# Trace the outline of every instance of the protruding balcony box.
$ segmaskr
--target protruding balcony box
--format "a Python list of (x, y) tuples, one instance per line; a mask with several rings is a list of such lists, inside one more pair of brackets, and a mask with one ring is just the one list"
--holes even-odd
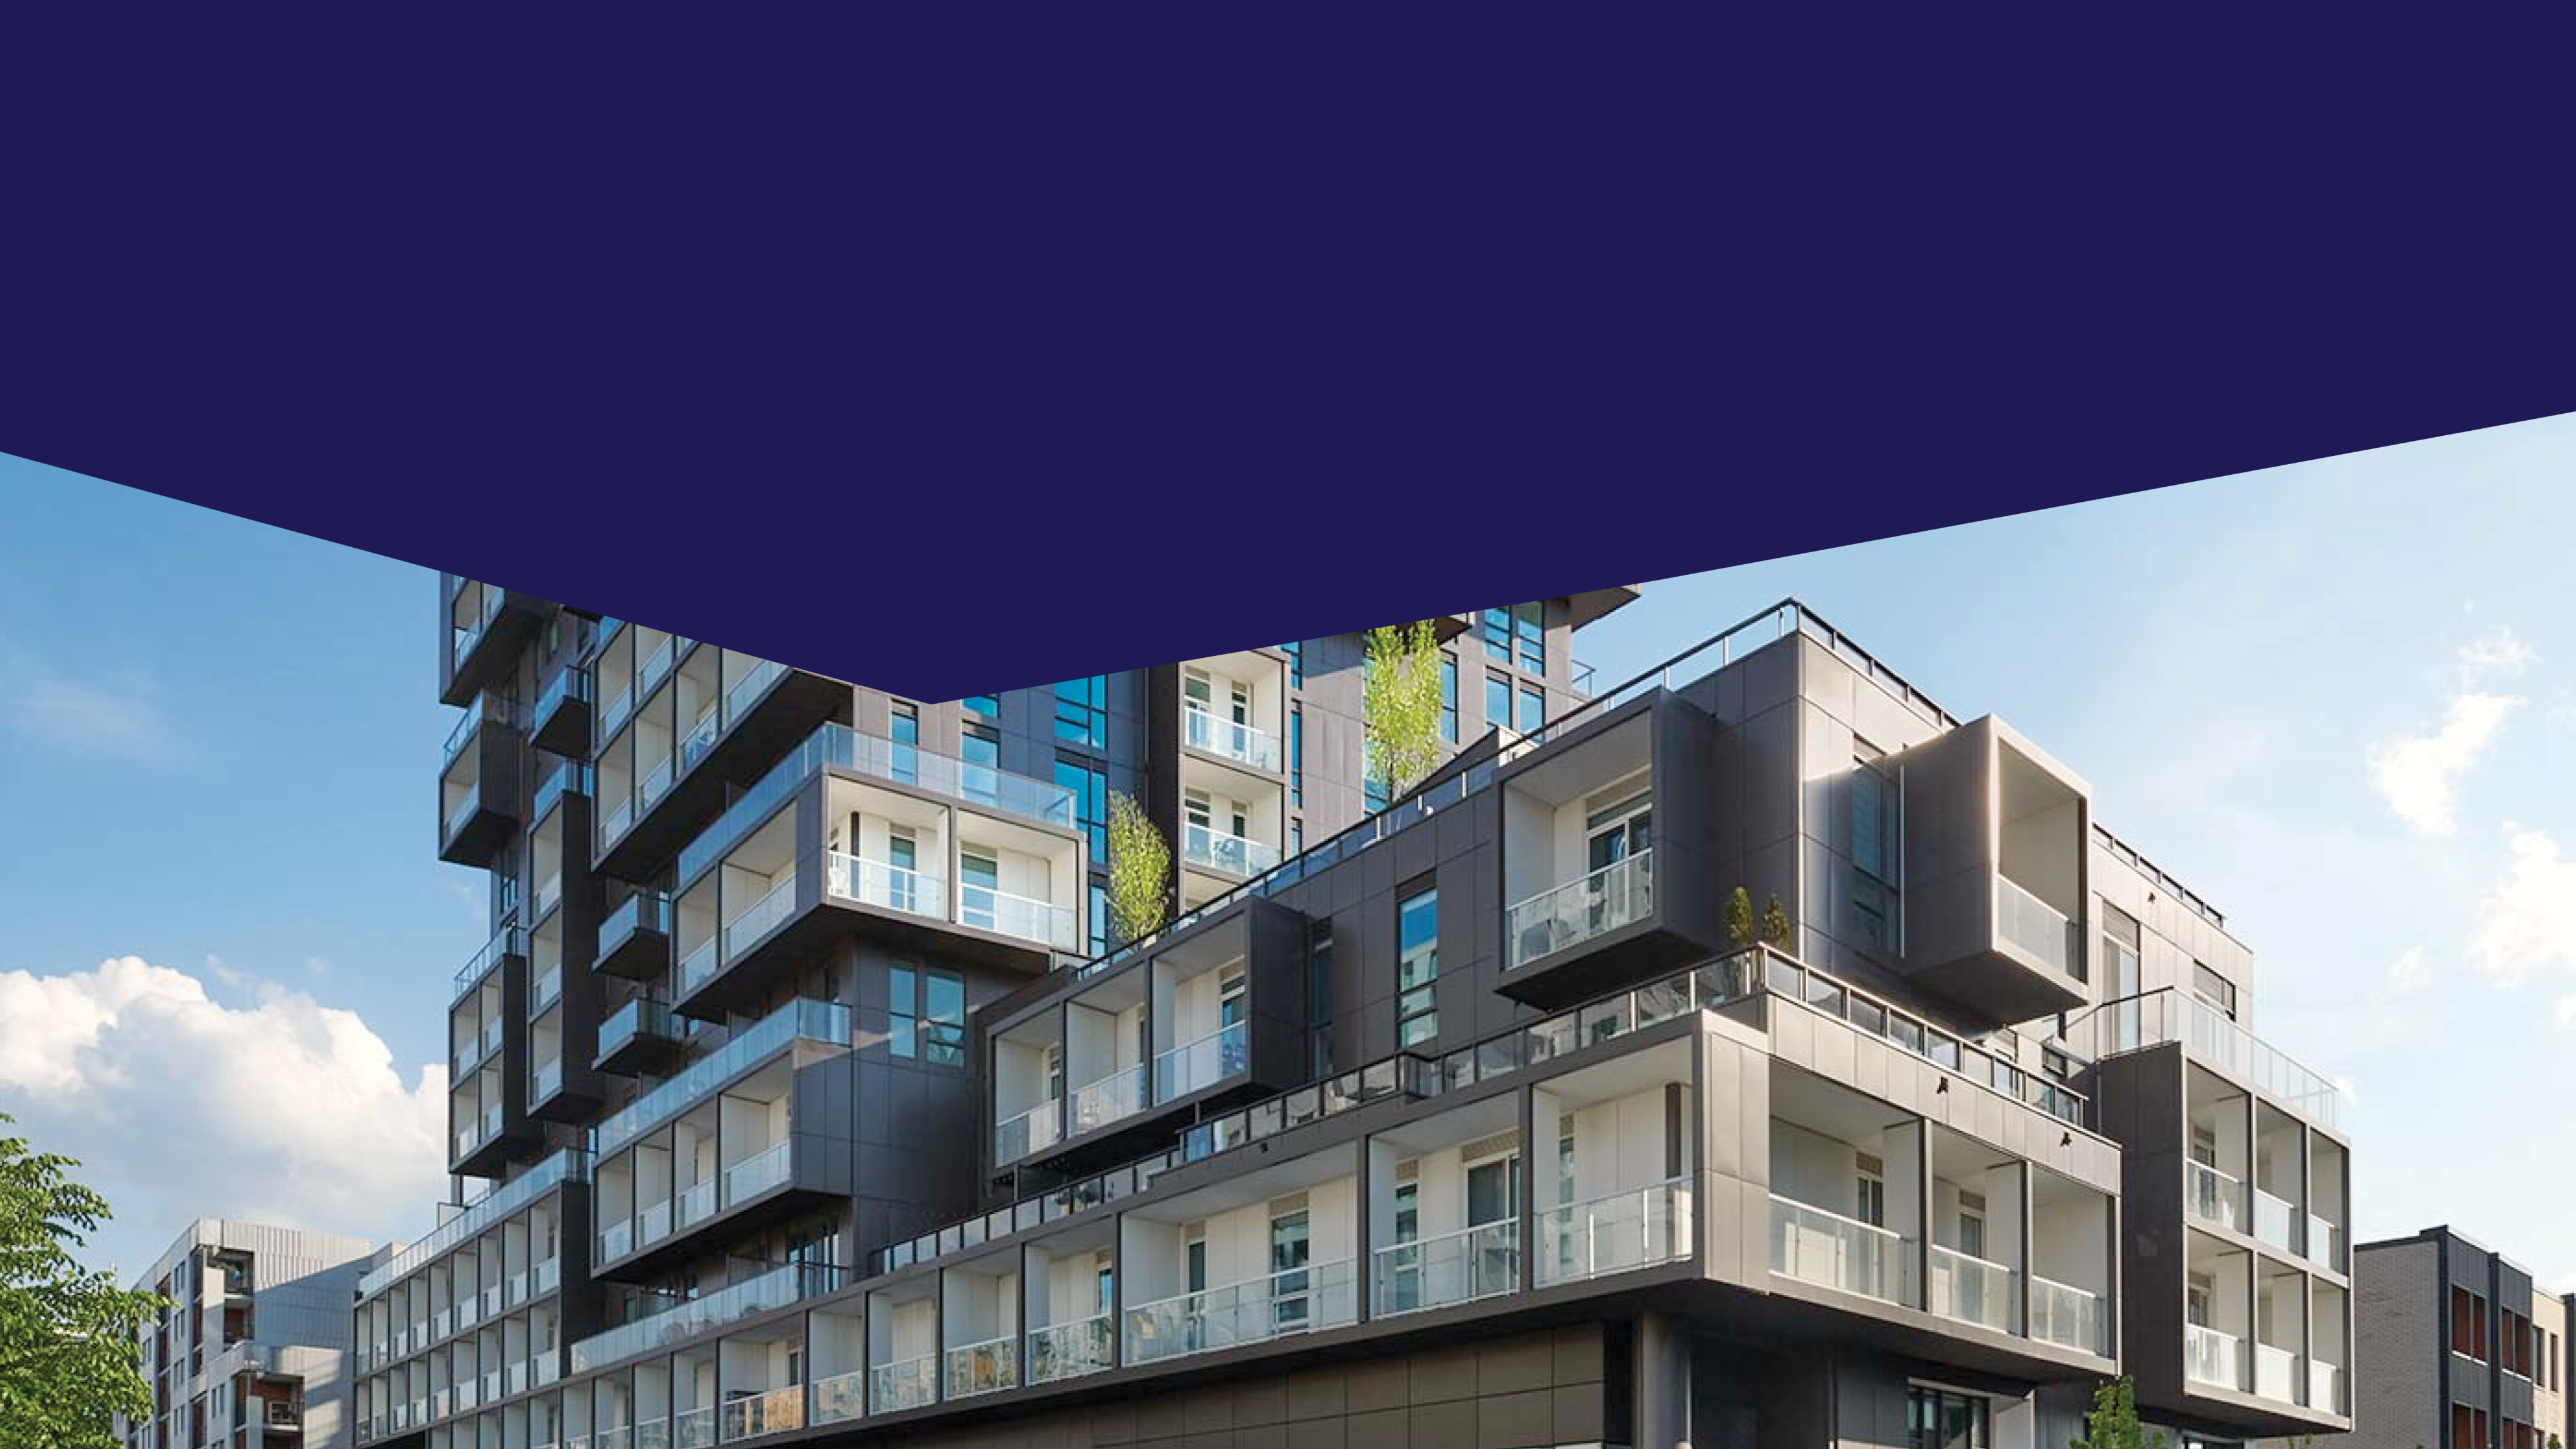
[(1725, 940), (1716, 841), (1724, 753), (1720, 725), (1696, 706), (1659, 690), (1610, 712), (1504, 770), (1500, 777), (1503, 993), (1543, 1006), (1570, 1004), (1716, 952)]
[(804, 1348), (805, 1326), (794, 1317), (770, 1320), (723, 1338), (716, 1347), (715, 1364), (719, 1408), (717, 1438), (724, 1445), (801, 1430), (807, 1419), (807, 1394), (803, 1384), (801, 1355)]
[(1374, 1320), (1445, 1310), (1522, 1292), (1525, 1276), (1520, 1204), (1526, 1196), (1526, 1169), (1519, 1148), (1519, 1097), (1509, 1093), (1488, 1096), (1465, 1107), (1416, 1120), (1369, 1138), (1369, 1314)]
[[(1128, 1211), (1120, 1216), (1120, 1361), (1132, 1367), (1348, 1328), (1361, 1316), (1359, 1144), (1346, 1143), (1286, 1161), (1244, 1171), (1229, 1179)], [(1190, 1269), (1194, 1242), (1203, 1277), (1194, 1284)]]
[(539, 748), (570, 759), (588, 760), (592, 745), (592, 677), (588, 669), (577, 662), (563, 666), (541, 687), (531, 714), (531, 740)]
[(1903, 865), (1900, 969), (1918, 984), (1990, 1022), (2018, 1022), (2080, 1007), (2088, 1000), (2084, 926), (2090, 839), (2090, 788), (2083, 780), (1990, 715), (1887, 759), (1888, 772), (1901, 781)]
[(456, 974), (451, 1019), (449, 1142), (451, 1171), (469, 1175), (494, 1175), (520, 1144), (533, 1139), (525, 1112), (528, 935), (515, 925), (499, 932)]
[(438, 836), (440, 860), (475, 867), (489, 867), (519, 826), (521, 805), (519, 763), (524, 730), (520, 711), (513, 701), (478, 695), (451, 734), (440, 779)]
[(1148, 677), (1150, 708), (1165, 724), (1152, 733), (1150, 809), (1174, 840), (1181, 908), (1189, 910), (1278, 864), (1287, 840), (1288, 779), (1294, 766), (1285, 655), (1256, 648), (1155, 668)]
[(671, 945), (671, 908), (668, 898), (657, 892), (637, 890), (608, 910), (598, 930), (598, 952), (592, 967), (596, 972), (656, 984), (668, 981), (673, 961)]
[(1060, 1006), (1038, 1011), (992, 1035), (988, 1046), (991, 1135), (989, 1163), (996, 1174), (1054, 1148), (1064, 1138), (1068, 1084), (1065, 1078), (1065, 1016)]
[(852, 1192), (850, 1016), (845, 1006), (797, 998), (603, 1120), (594, 1129), (594, 1272), (615, 1278), (645, 1277), (751, 1231)]
[(528, 932), (527, 1108), (532, 1117), (566, 1123), (584, 1121), (605, 1099), (604, 1083), (594, 1065), (600, 989), (599, 978), (571, 964), (592, 954), (596, 938), (587, 903), (594, 898), (587, 889), (586, 862), (575, 860), (584, 873), (578, 908), (569, 904), (548, 911)]
[(632, 1076), (648, 1073), (663, 1074), (680, 1058), (686, 1036), (665, 998), (658, 992), (647, 989), (612, 1010), (599, 1026), (596, 1066), (603, 1071)]
[(540, 599), (443, 572), (440, 576), (443, 637), (440, 699), (449, 705), (463, 705), (508, 677), (518, 650), (543, 620), (550, 606)]

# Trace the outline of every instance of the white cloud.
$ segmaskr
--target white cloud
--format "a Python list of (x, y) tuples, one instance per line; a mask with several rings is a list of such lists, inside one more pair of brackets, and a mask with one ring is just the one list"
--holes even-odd
[(90, 971), (44, 976), (22, 971), (0, 972), (0, 1090), (31, 1139), (83, 1160), (82, 1178), (108, 1195), (118, 1211), (116, 1247), (155, 1251), (186, 1222), (201, 1215), (242, 1217), (383, 1239), (406, 1228), (440, 1193), (443, 1178), (446, 1069), (424, 1063), (408, 1088), (386, 1044), (354, 1012), (325, 1006), (303, 992), (260, 981), (246, 1006), (220, 1004), (194, 976), (129, 956), (106, 960)]
[(2525, 702), (2521, 697), (2467, 692), (2452, 698), (2442, 726), (2432, 735), (2389, 738), (2370, 745), (2366, 758), (2369, 780), (2390, 807), (2413, 828), (2427, 835), (2450, 835), (2456, 828), (2452, 807), (2457, 783), (2495, 740), (2510, 714)]
[(2560, 996), (2556, 1004), (2555, 1013), (2557, 1022), (2562, 1028), (2576, 1030), (2576, 993)]
[[(2511, 864), (2505, 880), (2479, 903), (2468, 945), (2468, 960), (2490, 983), (2512, 987), (2550, 968), (2576, 968), (2576, 861), (2562, 859), (2556, 841), (2548, 833), (2507, 825)], [(2570, 1006), (2563, 1000), (2559, 1005), (2561, 1023), (2570, 1021)]]
[(2472, 687), (2490, 673), (2520, 674), (2539, 658), (2537, 651), (2527, 642), (2517, 637), (2509, 627), (2499, 626), (2492, 634), (2463, 646), (2457, 651), (2464, 681)]
[(83, 680), (61, 674), (21, 649), (0, 654), (0, 681), (7, 693), (6, 719), (23, 733), (73, 753), (107, 755), (153, 765), (173, 764), (183, 753), (181, 733), (164, 717), (156, 700), (157, 688), (146, 676), (128, 675), (113, 679)]
[(2434, 973), (2422, 946), (2410, 946), (2389, 967), (2386, 976), (2387, 988), (2393, 993), (2404, 994), (2420, 990), (2431, 983)]

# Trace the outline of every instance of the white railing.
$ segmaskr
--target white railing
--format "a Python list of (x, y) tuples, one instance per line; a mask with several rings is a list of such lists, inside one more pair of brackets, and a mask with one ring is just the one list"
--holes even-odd
[(869, 1375), (868, 1412), (880, 1414), (926, 1406), (936, 1402), (938, 1386), (938, 1355), (931, 1354), (871, 1368)]
[(1168, 1102), (1248, 1070), (1249, 1023), (1240, 1021), (1158, 1055), (1155, 1065), (1155, 1101)]
[(868, 1374), (863, 1370), (816, 1379), (812, 1386), (812, 1421), (817, 1425), (855, 1420), (865, 1415), (864, 1392)]
[(896, 911), (945, 920), (946, 912), (945, 882), (939, 877), (837, 851), (827, 852), (826, 887), (833, 896)]
[(1027, 1344), (1027, 1382), (1037, 1384), (1104, 1371), (1114, 1366), (1114, 1327), (1108, 1314), (1031, 1330)]
[(1354, 1259), (1340, 1259), (1131, 1307), (1124, 1312), (1126, 1362), (1132, 1364), (1268, 1341), (1280, 1336), (1348, 1325), (1357, 1320), (1358, 1297)]
[(722, 1440), (728, 1442), (802, 1428), (805, 1422), (804, 1390), (797, 1387), (784, 1387), (730, 1399), (722, 1405)]
[(1534, 1279), (1539, 1286), (1590, 1279), (1600, 1275), (1646, 1267), (1688, 1257), (1694, 1250), (1693, 1195), (1687, 1179), (1676, 1179), (1547, 1210), (1537, 1216), (1539, 1239)]
[(2186, 1207), (2190, 1216), (2213, 1225), (2233, 1229), (2238, 1226), (2242, 1183), (2231, 1175), (2195, 1160), (2185, 1159)]
[(2030, 1338), (2096, 1354), (2105, 1352), (2104, 1319), (2100, 1295), (2034, 1274), (2031, 1279)]
[(2340, 1232), (2336, 1225), (2325, 1217), (2312, 1213), (2307, 1216), (2304, 1254), (2310, 1261), (2331, 1269), (2340, 1269)]
[(2299, 1215), (2291, 1203), (2257, 1187), (2252, 1191), (2254, 1236), (2259, 1240), (2284, 1251), (2296, 1251), (2294, 1226)]
[(2243, 1346), (2235, 1336), (2198, 1324), (2185, 1324), (2185, 1376), (2194, 1381), (2237, 1390), (2244, 1388)]
[(1496, 1221), (1377, 1250), (1373, 1257), (1374, 1318), (1463, 1304), (1517, 1291), (1520, 1271), (1519, 1228), (1517, 1221)]
[(2339, 1414), (2344, 1412), (2341, 1368), (2337, 1365), (2312, 1358), (2309, 1362), (2309, 1395), (2307, 1401), (2309, 1407)]
[(953, 1400), (1015, 1387), (1018, 1382), (1018, 1340), (1011, 1335), (949, 1349), (945, 1356), (945, 1392), (947, 1398)]
[(1241, 761), (1267, 771), (1276, 771), (1281, 767), (1278, 736), (1254, 726), (1219, 717), (1209, 710), (1192, 704), (1185, 708), (1185, 741), (1191, 748)]
[(961, 883), (959, 890), (959, 923), (1042, 944), (1064, 951), (1076, 950), (1075, 912), (1071, 906), (1015, 895), (987, 886)]
[(995, 1161), (997, 1165), (1009, 1164), (1054, 1144), (1061, 1136), (1062, 1102), (1050, 1099), (998, 1123), (995, 1133)]
[(723, 1195), (726, 1206), (731, 1207), (773, 1189), (790, 1179), (793, 1161), (791, 1138), (781, 1141), (745, 1160), (725, 1169), (723, 1176)]
[(786, 921), (794, 911), (796, 874), (791, 870), (784, 878), (723, 928), (724, 956), (729, 961)]
[(2007, 1265), (1991, 1262), (1936, 1243), (1931, 1247), (1929, 1257), (1929, 1309), (1937, 1315), (2007, 1333), (2012, 1331), (2018, 1272)]
[(1076, 1135), (1104, 1126), (1142, 1111), (1145, 1106), (1146, 1064), (1136, 1063), (1116, 1070), (1107, 1076), (1077, 1089), (1071, 1096), (1071, 1132)]
[(2009, 878), (1998, 873), (1996, 880), (1995, 906), (1998, 937), (2034, 957), (2056, 973), (2068, 973), (2075, 948), (2075, 928), (2067, 916)]
[(1648, 848), (1512, 905), (1505, 915), (1506, 968), (1515, 968), (1648, 917), (1654, 909), (1653, 851)]
[(2297, 1356), (2293, 1351), (2258, 1342), (2253, 1345), (2254, 1391), (2258, 1396), (2281, 1402), (2296, 1402)]
[(1906, 1242), (1898, 1233), (1774, 1194), (1772, 1198), (1771, 1271), (1776, 1274), (1885, 1301), (1899, 1302)]
[(1268, 871), (1279, 863), (1280, 851), (1273, 845), (1219, 831), (1207, 825), (1188, 824), (1184, 831), (1183, 854), (1186, 863), (1235, 875), (1249, 876)]

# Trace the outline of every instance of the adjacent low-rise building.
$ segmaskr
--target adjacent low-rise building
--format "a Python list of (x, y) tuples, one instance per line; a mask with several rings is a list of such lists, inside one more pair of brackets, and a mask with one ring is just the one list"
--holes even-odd
[(353, 1431), (350, 1304), (361, 1275), (386, 1255), (363, 1239), (212, 1218), (197, 1220), (132, 1287), (157, 1293), (171, 1305), (141, 1333), (142, 1369), (150, 1385), (154, 1409), (146, 1420), (121, 1421), (116, 1428), (127, 1449), (318, 1449), (347, 1442)]
[(2353, 1449), (2554, 1449), (2576, 1436), (2568, 1416), (2569, 1300), (2536, 1286), (2530, 1270), (2448, 1226), (2434, 1226), (2410, 1236), (2361, 1244), (2354, 1253), (2359, 1418), (2351, 1441)]

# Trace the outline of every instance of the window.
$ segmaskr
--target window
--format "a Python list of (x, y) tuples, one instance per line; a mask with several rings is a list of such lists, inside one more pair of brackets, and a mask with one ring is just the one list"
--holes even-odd
[(2451, 1347), (2454, 1352), (2484, 1362), (2485, 1356), (2484, 1300), (2455, 1285), (2451, 1292)]
[(1054, 766), (1054, 782), (1073, 796), (1077, 826), (1088, 838), (1093, 863), (1106, 863), (1108, 856), (1106, 829), (1107, 812), (1105, 771), (1083, 759), (1058, 756)]
[(1293, 807), (1302, 807), (1302, 706), (1291, 709), (1289, 720), (1290, 742), (1290, 802)]
[(1310, 1024), (1310, 1067), (1313, 1080), (1320, 1081), (1330, 1077), (1334, 1071), (1332, 1050), (1334, 945), (1332, 921), (1328, 918), (1314, 923), (1309, 930), (1307, 977), (1307, 1019)]
[(2196, 960), (2193, 963), (2193, 988), (2195, 995), (2221, 1011), (2232, 1021), (2237, 1017), (2236, 985)]
[(2114, 1007), (2113, 1025), (2119, 1050), (2133, 1049), (2141, 1044), (2141, 1003), (2134, 1000), (2142, 990), (2141, 927), (2135, 918), (2106, 902), (2104, 906), (2105, 921), (2102, 941), (2107, 978), (2106, 987), (2109, 1001), (2128, 1004)]
[(1305, 1271), (1311, 1255), (1309, 1215), (1302, 1195), (1273, 1205), (1270, 1237), (1272, 1278), (1270, 1289), (1275, 1328), (1285, 1330), (1304, 1326), (1309, 1321), (1308, 1276)]
[(891, 1055), (901, 1058), (917, 1057), (916, 1000), (915, 977), (912, 968), (899, 965), (889, 968), (889, 1021), (888, 1046)]
[(1533, 602), (1517, 605), (1513, 611), (1518, 648), (1520, 669), (1543, 678), (1546, 673), (1546, 663), (1543, 619), (1544, 603)]
[(1442, 739), (1455, 745), (1459, 739), (1458, 690), (1458, 665), (1455, 655), (1443, 651), (1440, 662), (1442, 699), (1440, 728)]
[(1896, 785), (1877, 762), (1883, 757), (1877, 749), (1857, 741), (1851, 784), (1851, 823), (1856, 943), (1893, 955), (1901, 951), (1901, 802)]
[(902, 783), (917, 783), (918, 766), (919, 722), (917, 705), (898, 701), (891, 705), (890, 731), (893, 748), (890, 752), (893, 778)]
[(959, 856), (959, 920), (964, 924), (988, 930), (1000, 929), (999, 858), (990, 852), (961, 846)]
[(1438, 1031), (1435, 988), (1439, 970), (1437, 888), (1425, 888), (1403, 899), (1398, 906), (1399, 951), (1397, 988), (1398, 1046), (1406, 1049), (1434, 1038)]
[(932, 1066), (961, 1067), (965, 1064), (966, 992), (961, 978), (952, 973), (897, 965), (889, 969), (889, 1050), (893, 1056), (921, 1059)]
[(1509, 727), (1511, 723), (1512, 689), (1509, 679), (1489, 673), (1486, 684), (1485, 722), (1490, 726)]
[(1883, 1166), (1880, 1158), (1867, 1154), (1856, 1154), (1855, 1203), (1854, 1220), (1875, 1227), (1883, 1227), (1885, 1222), (1885, 1188)]
[(1105, 749), (1105, 676), (1096, 676), (1058, 684), (1055, 689), (1055, 731), (1057, 739)]
[(1519, 711), (1516, 727), (1523, 735), (1535, 735), (1543, 728), (1545, 719), (1545, 698), (1543, 689), (1523, 684), (1518, 691)]
[(960, 751), (963, 767), (960, 771), (961, 791), (967, 798), (984, 803), (996, 803), (999, 792), (999, 732), (991, 727), (970, 722), (962, 726)]
[(1302, 657), (1302, 642), (1291, 641), (1277, 647), (1286, 655), (1289, 666), (1289, 683), (1291, 687), (1302, 687), (1304, 680)]
[(963, 706), (968, 712), (990, 719), (998, 719), (999, 714), (998, 697), (992, 694), (980, 694), (968, 697), (962, 701)]
[(1991, 1442), (1988, 1400), (1981, 1397), (1916, 1385), (1908, 1390), (1908, 1449), (1987, 1449)]
[(1088, 920), (1089, 954), (1095, 958), (1106, 954), (1109, 948), (1108, 936), (1111, 915), (1105, 886), (1094, 881), (1088, 888)]
[(1487, 658), (1508, 663), (1512, 657), (1512, 612), (1505, 608), (1489, 608), (1482, 611), (1480, 618), (1480, 631)]

